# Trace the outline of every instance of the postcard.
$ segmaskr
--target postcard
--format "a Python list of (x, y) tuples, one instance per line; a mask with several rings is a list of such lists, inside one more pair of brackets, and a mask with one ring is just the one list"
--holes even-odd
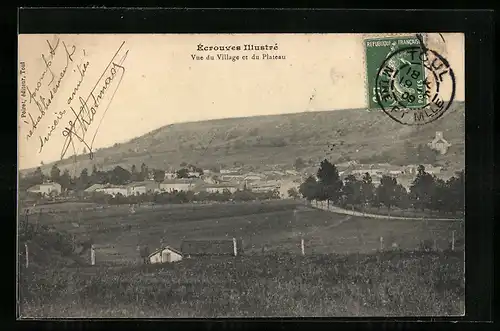
[(458, 33), (414, 33), (372, 34), (20, 34), (18, 60), (18, 318), (149, 318), (461, 316), (465, 314), (464, 240), (465, 102), (464, 34)]

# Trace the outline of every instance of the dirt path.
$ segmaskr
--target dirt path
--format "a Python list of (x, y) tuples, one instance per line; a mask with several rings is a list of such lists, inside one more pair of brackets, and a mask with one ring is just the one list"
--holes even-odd
[[(407, 220), (423, 220), (426, 218), (420, 217), (407, 217), (397, 216), (381, 215), (366, 213), (344, 209), (336, 206), (331, 206), (333, 205), (327, 206), (327, 202), (312, 202), (310, 206), (319, 209), (335, 213), (348, 215), (382, 219)], [(427, 218), (428, 220), (439, 221), (451, 221), (449, 222), (458, 221), (462, 219), (454, 218)]]

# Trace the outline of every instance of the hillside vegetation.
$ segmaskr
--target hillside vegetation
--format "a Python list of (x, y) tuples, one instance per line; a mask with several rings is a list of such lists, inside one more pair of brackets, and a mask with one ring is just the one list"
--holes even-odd
[[(76, 168), (77, 174), (84, 168), (91, 170), (95, 163), (99, 169), (108, 169), (119, 165), (129, 169), (133, 163), (138, 166), (144, 162), (151, 168), (159, 168), (178, 167), (181, 162), (193, 163), (205, 167), (220, 165), (232, 166), (235, 161), (258, 168), (264, 165), (281, 164), (291, 167), (298, 156), (314, 165), (326, 157), (333, 162), (341, 162), (352, 159), (367, 163), (374, 162), (405, 163), (405, 142), (416, 145), (429, 143), (434, 137), (436, 131), (443, 131), (445, 137), (452, 145), (447, 154), (438, 158), (438, 163), (445, 164), (451, 169), (459, 170), (464, 167), (465, 131), (464, 102), (453, 104), (444, 116), (435, 122), (416, 127), (405, 126), (395, 122), (382, 112), (357, 109), (342, 110), (224, 119), (176, 124), (165, 126), (127, 142), (96, 151), (92, 161), (85, 155), (78, 156)], [(61, 169), (75, 170), (74, 158), (70, 158), (57, 163)], [(48, 173), (52, 164), (46, 164), (41, 170)]]

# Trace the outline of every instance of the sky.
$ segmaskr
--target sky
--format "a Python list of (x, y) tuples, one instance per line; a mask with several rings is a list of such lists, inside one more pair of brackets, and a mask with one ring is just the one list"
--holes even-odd
[[(18, 141), (19, 169), (37, 167), (41, 162), (48, 163), (86, 150), (110, 146), (117, 142), (124, 142), (168, 124), (211, 119), (367, 107), (366, 69), (364, 39), (373, 36), (358, 34), (256, 34), (249, 35), (221, 34), (162, 35), (158, 34), (112, 35), (19, 35), (19, 76)], [(430, 34), (428, 40), (449, 62), (456, 75), (456, 100), (464, 100), (464, 34), (442, 34), (445, 42), (436, 34)], [(199, 50), (210, 46), (242, 46), (246, 44), (277, 46), (278, 49), (252, 51), (234, 50), (221, 51)], [(217, 59), (217, 53), (240, 57), (236, 61)], [(263, 54), (282, 56), (282, 59), (262, 59)], [(78, 125), (86, 113), (86, 131)], [(208, 54), (214, 55), (213, 61), (205, 59)], [(83, 115), (77, 116), (83, 103)], [(260, 55), (259, 59), (251, 59), (253, 54)], [(203, 60), (192, 58), (203, 55)]]

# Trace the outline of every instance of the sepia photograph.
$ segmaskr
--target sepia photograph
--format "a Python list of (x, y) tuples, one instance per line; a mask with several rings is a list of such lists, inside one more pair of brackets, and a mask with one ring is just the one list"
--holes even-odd
[(17, 310), (19, 319), (70, 318), (382, 317), (465, 316), (465, 42), (463, 33), (414, 33), (190, 34), (18, 34), (18, 101)]

